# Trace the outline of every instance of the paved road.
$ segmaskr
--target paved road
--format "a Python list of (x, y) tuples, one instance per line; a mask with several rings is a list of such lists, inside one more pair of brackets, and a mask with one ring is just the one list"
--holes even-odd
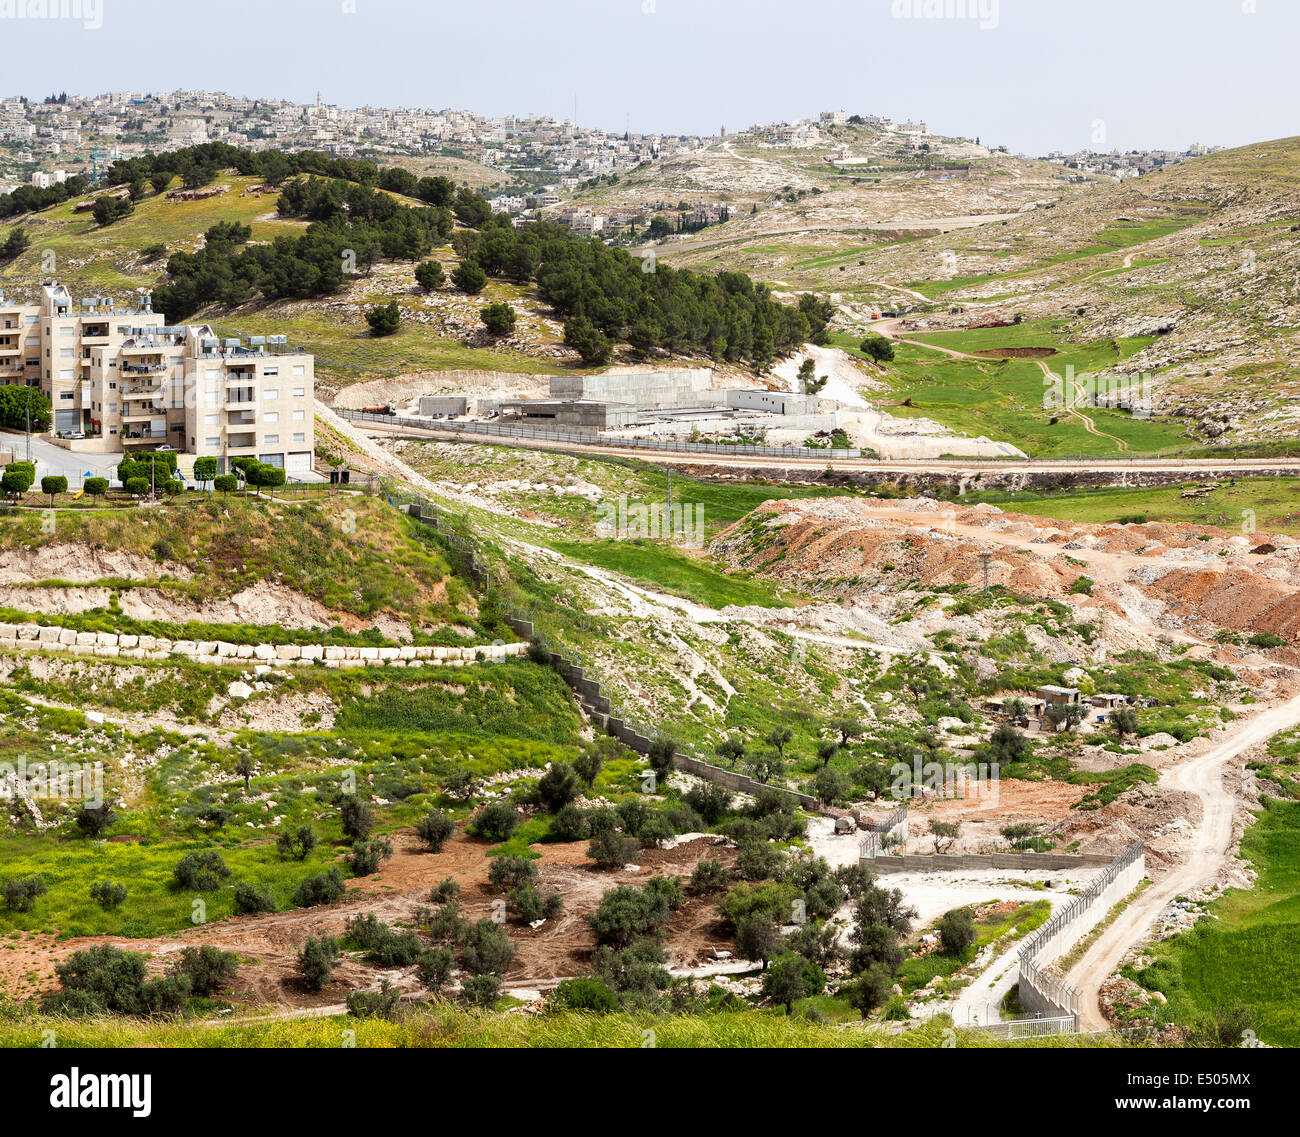
[(958, 477), (1007, 471), (1032, 472), (1103, 472), (1114, 474), (1140, 470), (1186, 473), (1189, 477), (1267, 475), (1300, 475), (1300, 456), (1284, 458), (1226, 458), (1208, 459), (1136, 457), (1128, 454), (1116, 459), (1074, 458), (1048, 459), (906, 459), (828, 458), (825, 452), (810, 451), (810, 457), (686, 452), (668, 449), (627, 448), (591, 443), (522, 437), (506, 432), (496, 435), (451, 430), (392, 425), (367, 420), (350, 423), (360, 432), (408, 438), (514, 446), (529, 449), (615, 456), (676, 465), (729, 466), (739, 469), (806, 468), (824, 470), (831, 465), (837, 473), (851, 471), (929, 473)]
[[(70, 488), (79, 489), (83, 478), (89, 476), (116, 477), (115, 470), (123, 455), (111, 453), (74, 453), (40, 437), (33, 436), (30, 441), (31, 458), (37, 463), (37, 480), (46, 475), (63, 475), (68, 477)], [(22, 432), (0, 431), (0, 449), (13, 451), (17, 459), (24, 459), (27, 454), (27, 439)]]

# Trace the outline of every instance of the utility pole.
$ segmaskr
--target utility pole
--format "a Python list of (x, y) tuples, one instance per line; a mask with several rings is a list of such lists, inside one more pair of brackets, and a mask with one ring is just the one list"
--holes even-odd
[(667, 535), (668, 539), (671, 540), (672, 534), (672, 516), (671, 512), (672, 500), (672, 467), (665, 467), (667, 482), (666, 513)]
[(980, 556), (983, 572), (983, 591), (986, 595), (989, 590), (989, 573), (991, 558), (991, 553), (983, 552)]
[(28, 393), (25, 402), (25, 424), (26, 446), (26, 461), (31, 462), (31, 417), (30, 413), (32, 388), (29, 386), (26, 388)]

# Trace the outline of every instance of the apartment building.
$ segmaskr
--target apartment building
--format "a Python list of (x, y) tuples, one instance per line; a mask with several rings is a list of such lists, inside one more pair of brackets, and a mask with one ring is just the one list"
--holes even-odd
[(167, 447), (191, 456), (215, 456), (223, 473), (234, 457), (249, 456), (286, 469), (290, 477), (312, 470), (314, 363), (312, 355), (288, 347), (284, 336), (222, 338), (208, 325), (168, 326), (144, 296), (139, 307), (121, 310), (108, 298), (88, 298), (76, 303), (64, 285), (44, 283), (39, 305), (14, 305), (0, 297), (0, 382), (36, 386), (52, 401), (54, 433), (100, 440), (103, 450), (121, 452)]

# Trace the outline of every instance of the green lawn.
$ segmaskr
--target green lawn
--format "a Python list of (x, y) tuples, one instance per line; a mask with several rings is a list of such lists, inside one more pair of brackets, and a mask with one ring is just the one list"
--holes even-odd
[(733, 605), (752, 605), (766, 607), (780, 607), (785, 604), (774, 587), (764, 582), (725, 573), (713, 567), (707, 562), (681, 553), (664, 544), (638, 539), (621, 541), (552, 542), (551, 547), (575, 560), (613, 571), (629, 579), (712, 608), (718, 609)]

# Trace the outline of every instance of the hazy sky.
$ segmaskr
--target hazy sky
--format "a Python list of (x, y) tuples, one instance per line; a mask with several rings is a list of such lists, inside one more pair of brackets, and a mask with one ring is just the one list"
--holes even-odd
[(608, 128), (697, 134), (813, 115), (826, 108), (923, 120), (939, 134), (969, 135), (1028, 154), (1087, 148), (1184, 147), (1193, 142), (1230, 145), (1300, 133), (1299, 63), (1300, 0), (424, 0), (47, 0), (50, 5), (88, 5), (89, 20), (22, 17), (27, 0), (0, 0), (0, 93), (42, 97), (49, 93), (202, 88), (311, 101), (319, 88), (326, 103), (466, 108), (488, 114), (536, 112), (571, 118), (576, 95), (578, 123)]

